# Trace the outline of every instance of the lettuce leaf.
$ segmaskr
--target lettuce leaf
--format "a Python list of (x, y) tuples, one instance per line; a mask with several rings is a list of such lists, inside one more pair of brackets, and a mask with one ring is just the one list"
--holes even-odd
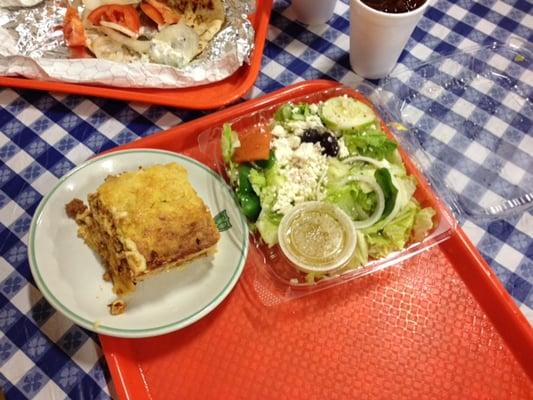
[(311, 113), (310, 108), (310, 104), (306, 103), (293, 104), (291, 103), (286, 103), (277, 110), (274, 115), (274, 119), (279, 122), (294, 121), (304, 121)]
[(248, 178), (253, 189), (255, 193), (260, 197), (261, 193), (266, 186), (267, 185), (267, 181), (264, 173), (263, 172), (256, 169), (252, 169), (251, 168), (250, 173)]
[(277, 109), (274, 115), (274, 119), (279, 122), (283, 122), (289, 120), (291, 116), (292, 112), (292, 104), (288, 103)]
[(223, 126), (221, 138), (221, 150), (223, 159), (227, 169), (228, 176), (232, 185), (236, 183), (238, 175), (238, 167), (237, 163), (233, 162), (232, 158), (236, 148), (240, 146), (240, 143), (238, 135), (232, 128), (230, 124), (224, 124)]
[(390, 214), (394, 207), (397, 200), (398, 190), (393, 183), (391, 174), (387, 168), (380, 168), (375, 171), (374, 176), (378, 184), (381, 188), (383, 192), (385, 201), (385, 207), (381, 218), (385, 218)]
[(416, 216), (413, 226), (412, 233), (412, 240), (417, 242), (422, 241), (433, 227), (433, 218), (436, 214), (434, 209), (428, 207), (419, 211)]
[(249, 180), (255, 193), (260, 197), (262, 208), (269, 210), (272, 208), (277, 197), (277, 188), (284, 184), (285, 178), (280, 174), (278, 165), (274, 164), (271, 168), (264, 170), (251, 169), (249, 176)]
[(267, 245), (272, 246), (278, 243), (278, 229), (282, 215), (271, 211), (277, 197), (277, 189), (282, 183), (284, 179), (279, 172), (279, 167), (275, 164), (270, 169), (262, 170), (251, 169), (249, 179), (254, 191), (260, 198), (262, 210), (255, 224), (256, 229), (258, 230), (263, 240)]
[(382, 131), (375, 129), (377, 130), (370, 130), (362, 134), (344, 135), (344, 141), (351, 155), (359, 155), (373, 158), (378, 160), (382, 160), (388, 157), (390, 157), (397, 147), (396, 143), (388, 138)]
[(221, 143), (222, 154), (224, 162), (229, 163), (231, 160), (236, 148), (240, 146), (239, 138), (237, 132), (232, 129), (231, 125), (227, 123), (223, 125)]
[(271, 247), (278, 243), (278, 228), (281, 221), (282, 215), (275, 213), (262, 209), (262, 210), (257, 220), (255, 225), (261, 236), (263, 240), (267, 245)]
[(356, 230), (356, 247), (353, 255), (351, 259), (346, 266), (345, 270), (353, 269), (358, 267), (363, 266), (368, 263), (368, 247), (365, 236), (362, 232)]
[(351, 168), (350, 165), (346, 164), (335, 158), (328, 158), (328, 165), (327, 176), (329, 185), (334, 186), (340, 182), (341, 182), (343, 178), (348, 177)]
[(363, 190), (358, 182), (352, 181), (340, 186), (328, 188), (326, 199), (327, 201), (336, 205), (355, 221), (366, 220), (372, 213), (377, 205), (377, 195), (373, 192), (369, 192), (367, 193)]
[(365, 230), (364, 231), (368, 246), (369, 255), (373, 258), (381, 258), (387, 256), (389, 253), (403, 249), (410, 238), (415, 219), (420, 207), (415, 201), (411, 200), (407, 204), (398, 214), (398, 215), (383, 227), (379, 229), (379, 223)]

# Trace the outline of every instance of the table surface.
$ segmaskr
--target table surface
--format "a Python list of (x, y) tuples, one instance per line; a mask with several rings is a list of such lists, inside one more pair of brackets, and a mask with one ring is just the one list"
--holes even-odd
[[(40, 200), (64, 174), (96, 153), (199, 117), (205, 113), (77, 96), (24, 90), (0, 89), (0, 385), (9, 400), (22, 398), (41, 399), (73, 398), (92, 399), (109, 398), (113, 393), (108, 370), (96, 335), (74, 325), (50, 307), (33, 283), (28, 263), (26, 246), (31, 218)], [(275, 1), (260, 73), (249, 97), (256, 97), (299, 81), (324, 78), (352, 84), (362, 81), (349, 69), (349, 0), (339, 0), (335, 9), (335, 16), (326, 26), (306, 27), (297, 23), (287, 1)], [(486, 0), (474, 1), (462, 0), (456, 1), (436, 0), (427, 10), (403, 52), (399, 63), (410, 67), (436, 54), (444, 54), (456, 48), (463, 49), (476, 44), (507, 41), (513, 35), (533, 43), (533, 4), (528, 0), (506, 1)], [(460, 221), (467, 234), (494, 270), (521, 310), (533, 322), (533, 216), (529, 211), (516, 216), (484, 223), (476, 223), (468, 218)], [(526, 134), (531, 140), (531, 129)]]

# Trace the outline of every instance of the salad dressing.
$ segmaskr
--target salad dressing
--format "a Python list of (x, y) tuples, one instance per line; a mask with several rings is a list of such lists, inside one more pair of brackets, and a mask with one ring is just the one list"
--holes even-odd
[(284, 253), (297, 268), (305, 272), (329, 272), (343, 267), (349, 260), (355, 248), (355, 231), (349, 217), (339, 208), (329, 203), (315, 201), (306, 202), (294, 207), (293, 211), (287, 214), (281, 221), (278, 233), (280, 245)]
[(285, 232), (287, 244), (290, 249), (296, 257), (307, 263), (319, 266), (323, 266), (335, 261), (346, 245), (347, 239), (347, 234), (341, 223), (333, 215), (319, 211), (313, 211), (309, 212), (301, 212), (292, 219), (289, 229)]

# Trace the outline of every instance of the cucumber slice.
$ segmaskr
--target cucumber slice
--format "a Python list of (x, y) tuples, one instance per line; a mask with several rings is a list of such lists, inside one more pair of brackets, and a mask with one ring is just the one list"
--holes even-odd
[(350, 130), (358, 128), (371, 123), (375, 120), (376, 116), (371, 108), (362, 102), (347, 96), (340, 96), (326, 100), (323, 105), (321, 112), (321, 116), (324, 123), (327, 127), (333, 130)]

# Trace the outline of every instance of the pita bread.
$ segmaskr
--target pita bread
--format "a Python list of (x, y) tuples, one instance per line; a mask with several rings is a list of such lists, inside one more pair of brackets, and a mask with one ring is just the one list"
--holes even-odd
[(168, 4), (182, 14), (186, 24), (194, 30), (200, 36), (200, 42), (199, 53), (203, 51), (208, 44), (220, 30), (225, 20), (225, 14), (224, 5), (222, 0), (167, 0)]
[[(186, 57), (189, 61), (205, 50), (209, 43), (221, 29), (225, 19), (225, 13), (223, 0), (165, 0), (168, 5), (182, 15), (178, 25), (185, 24), (187, 29), (192, 29), (192, 34), (198, 35), (198, 39), (187, 44)], [(96, 57), (119, 62), (129, 62), (149, 57), (147, 51), (142, 51), (121, 41), (114, 40), (102, 32), (103, 28), (97, 28), (87, 24), (86, 29), (86, 45)], [(168, 34), (177, 34), (176, 25), (170, 25), (150, 39), (158, 39), (158, 35), (161, 35), (160, 40), (172, 43), (172, 37), (168, 38)], [(158, 56), (155, 60), (150, 56), (151, 61), (169, 65), (178, 66), (171, 63), (163, 62)], [(191, 37), (184, 34), (183, 38), (189, 37), (189, 42)], [(171, 46), (176, 47), (176, 42)]]
[(93, 29), (86, 29), (86, 45), (97, 58), (106, 59), (112, 61), (125, 63), (134, 61), (140, 58), (136, 53), (131, 51), (120, 43), (114, 41), (103, 33)]

